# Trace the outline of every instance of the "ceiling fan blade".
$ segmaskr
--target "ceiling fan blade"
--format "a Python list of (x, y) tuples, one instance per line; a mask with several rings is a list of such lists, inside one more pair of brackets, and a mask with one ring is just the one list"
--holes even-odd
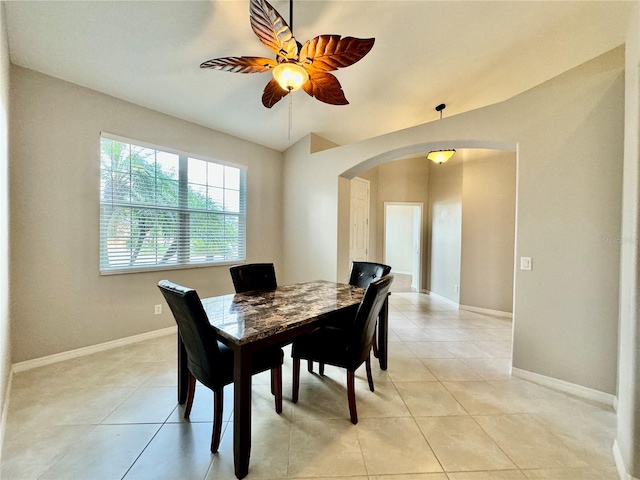
[(298, 55), (298, 48), (297, 43), (287, 23), (273, 7), (265, 0), (251, 0), (250, 5), (250, 20), (251, 26), (254, 32), (262, 42), (279, 56), (289, 59), (297, 59)]
[(214, 69), (236, 73), (260, 73), (272, 70), (277, 64), (277, 62), (271, 59), (258, 57), (223, 57), (209, 60), (201, 64), (199, 68), (207, 68)]
[(363, 39), (351, 37), (345, 37), (343, 38), (339, 35), (320, 35), (311, 40), (307, 41), (302, 47), (300, 51), (300, 62), (305, 64), (308, 70), (323, 71), (331, 71), (349, 66), (357, 62), (369, 53), (375, 42), (375, 38)]
[(265, 107), (270, 108), (274, 105), (280, 100), (284, 97), (289, 94), (289, 91), (283, 89), (275, 79), (271, 79), (265, 88), (263, 94), (262, 98), (262, 102)]
[(309, 79), (302, 87), (306, 93), (320, 101), (328, 104), (337, 105), (345, 105), (349, 104), (345, 96), (341, 86), (337, 78), (332, 74), (325, 72), (314, 72), (310, 74)]

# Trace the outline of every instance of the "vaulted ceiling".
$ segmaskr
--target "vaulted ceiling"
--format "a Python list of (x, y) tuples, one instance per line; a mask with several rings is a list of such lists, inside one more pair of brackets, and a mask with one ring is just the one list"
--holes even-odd
[[(10, 54), (13, 63), (282, 151), (311, 131), (341, 145), (439, 119), (435, 106), (446, 102), (445, 117), (503, 101), (623, 43), (631, 1), (444, 1), (294, 0), (294, 34), (301, 43), (322, 33), (377, 39), (372, 50), (362, 61), (336, 73), (350, 104), (343, 107), (323, 104), (300, 91), (291, 94), (292, 128), (289, 132), (289, 102), (287, 97), (269, 110), (261, 104), (261, 95), (271, 73), (245, 75), (201, 69), (199, 63), (218, 56), (271, 56), (270, 52), (257, 38), (249, 25), (249, 0), (203, 1), (13, 1), (5, 2)], [(289, 1), (273, 0), (272, 5), (289, 21)]]

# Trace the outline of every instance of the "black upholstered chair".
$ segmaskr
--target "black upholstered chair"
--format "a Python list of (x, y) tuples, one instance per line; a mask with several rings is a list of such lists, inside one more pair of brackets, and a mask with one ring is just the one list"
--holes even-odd
[[(365, 288), (372, 282), (387, 275), (391, 272), (391, 266), (383, 264), (363, 261), (353, 261), (352, 264), (349, 279), (349, 284)], [(374, 329), (374, 335), (373, 352), (375, 357), (378, 357), (378, 350), (376, 329)]]
[[(233, 383), (234, 352), (218, 341), (214, 331), (211, 327), (199, 297), (196, 291), (173, 283), (167, 280), (161, 280), (158, 285), (172, 312), (178, 326), (179, 333), (187, 351), (187, 364), (189, 372), (188, 393), (184, 417), (189, 418), (195, 392), (196, 380), (212, 390), (214, 394), (214, 410), (211, 452), (217, 452), (221, 434), (224, 386)], [(275, 396), (276, 413), (282, 413), (282, 375), (283, 351), (278, 347), (257, 351), (253, 358), (253, 375), (271, 369), (272, 391)]]
[(393, 279), (393, 275), (388, 275), (370, 283), (354, 317), (352, 311), (348, 310), (345, 314), (352, 317), (341, 319), (341, 327), (331, 326), (321, 327), (294, 341), (292, 347), (293, 369), (293, 402), (297, 404), (299, 392), (300, 359), (306, 359), (347, 369), (347, 386), (350, 417), (353, 424), (358, 422), (356, 406), (355, 389), (355, 371), (365, 362), (370, 391), (374, 391), (373, 381), (371, 371), (370, 353), (373, 341), (373, 334), (377, 318), (386, 299)]
[(277, 282), (273, 263), (254, 263), (250, 264), (237, 265), (230, 267), (230, 272), (236, 293), (240, 293), (257, 290), (271, 290), (277, 288)]

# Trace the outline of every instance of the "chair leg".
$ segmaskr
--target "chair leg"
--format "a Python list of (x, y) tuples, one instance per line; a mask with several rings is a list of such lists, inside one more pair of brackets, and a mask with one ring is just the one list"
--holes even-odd
[(293, 358), (293, 377), (292, 400), (293, 404), (298, 402), (299, 387), (300, 373), (300, 358)]
[(324, 362), (319, 362), (319, 374), (320, 376), (324, 376), (324, 370), (325, 366)]
[(275, 374), (276, 374), (275, 369), (271, 369), (270, 373), (271, 375), (271, 393), (272, 395), (276, 395), (275, 385), (276, 381)]
[(276, 382), (272, 382), (272, 388), (275, 392), (275, 405), (276, 413), (280, 414), (282, 411), (283, 402), (282, 395), (282, 367), (281, 365), (271, 370), (272, 378)]
[(371, 392), (374, 392), (374, 387), (371, 369), (371, 357), (370, 355), (366, 358), (365, 362), (367, 378), (369, 386)]
[(308, 367), (308, 371), (311, 373), (313, 372), (313, 361), (311, 360), (307, 360)]
[(355, 389), (355, 372), (347, 370), (347, 388), (350, 417), (352, 424), (357, 424), (358, 422), (356, 406)]
[(223, 386), (218, 391), (214, 391), (214, 407), (213, 428), (211, 446), (211, 452), (215, 454), (218, 450), (220, 442), (222, 426), (223, 400)]
[(372, 342), (373, 349), (373, 353), (375, 358), (378, 358), (379, 356), (378, 350), (377, 333), (377, 321), (374, 329), (373, 338), (373, 344)]
[(187, 419), (189, 418), (193, 403), (196, 385), (196, 380), (194, 376), (189, 371), (188, 375), (188, 379), (187, 398), (185, 407), (184, 418)]

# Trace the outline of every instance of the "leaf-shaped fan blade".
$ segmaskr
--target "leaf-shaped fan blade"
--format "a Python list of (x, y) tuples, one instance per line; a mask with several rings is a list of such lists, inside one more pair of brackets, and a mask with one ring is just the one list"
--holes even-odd
[(290, 92), (283, 89), (275, 79), (271, 79), (269, 83), (265, 87), (262, 98), (262, 102), (265, 107), (270, 108), (274, 105), (285, 96)]
[(251, 27), (263, 44), (280, 56), (289, 59), (296, 59), (298, 54), (298, 47), (295, 39), (287, 23), (273, 7), (265, 0), (251, 0), (250, 7), (250, 17)]
[(370, 51), (374, 44), (375, 38), (365, 39), (360, 39), (352, 37), (347, 37), (343, 38), (339, 35), (321, 35), (305, 43), (302, 47), (300, 53), (300, 62), (305, 64), (308, 70), (325, 71), (331, 71), (349, 66), (355, 63), (361, 59)]
[(349, 104), (346, 98), (339, 82), (335, 76), (326, 72), (315, 72), (310, 74), (309, 79), (302, 87), (306, 93), (320, 101), (328, 104), (337, 105), (344, 105)]
[(209, 60), (201, 64), (199, 68), (208, 68), (226, 71), (236, 73), (260, 73), (272, 70), (277, 64), (277, 62), (271, 59), (258, 57), (223, 57)]

